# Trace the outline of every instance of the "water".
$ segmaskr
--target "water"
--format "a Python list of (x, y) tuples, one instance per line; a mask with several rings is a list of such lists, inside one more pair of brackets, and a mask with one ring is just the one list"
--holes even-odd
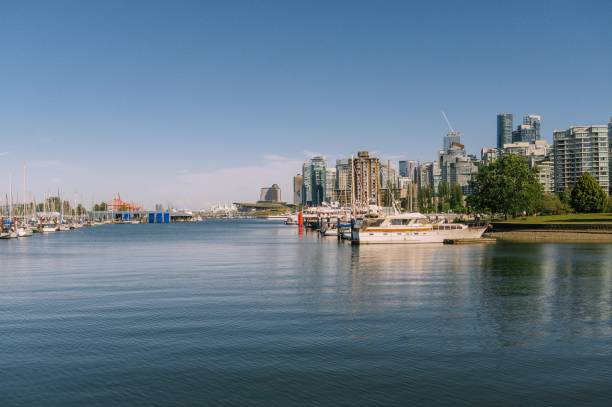
[(212, 221), (201, 224), (108, 226), (0, 242), (0, 398), (1, 406), (240, 405), (282, 406), (461, 405), (538, 405), (543, 406), (610, 405), (612, 394), (612, 245), (538, 244), (508, 244), (456, 246), (352, 246), (308, 233), (300, 237), (294, 227), (255, 221)]

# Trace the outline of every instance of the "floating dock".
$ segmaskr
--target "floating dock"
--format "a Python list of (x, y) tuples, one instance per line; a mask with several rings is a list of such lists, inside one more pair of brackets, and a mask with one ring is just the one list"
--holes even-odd
[(461, 245), (468, 244), (493, 244), (497, 242), (498, 241), (494, 238), (479, 238), (475, 239), (446, 239), (442, 242), (445, 244)]

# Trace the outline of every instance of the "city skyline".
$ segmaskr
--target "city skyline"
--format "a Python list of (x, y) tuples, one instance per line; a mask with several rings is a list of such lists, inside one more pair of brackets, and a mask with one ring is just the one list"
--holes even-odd
[[(2, 5), (3, 22), (0, 26), (3, 75), (0, 82), (5, 97), (0, 100), (0, 132), (2, 139), (0, 169), (6, 175), (0, 190), (7, 193), (10, 172), (17, 189), (24, 164), (28, 169), (28, 184), (39, 200), (59, 187), (70, 200), (76, 195), (85, 203), (110, 199), (116, 193), (148, 206), (160, 203), (195, 208), (222, 201), (247, 200), (257, 196), (261, 187), (278, 183), (287, 198), (293, 178), (305, 160), (318, 153), (333, 161), (366, 149), (381, 159), (433, 161), (448, 129), (439, 111), (445, 111), (469, 153), (477, 154), (482, 147), (496, 147), (496, 114), (512, 111), (517, 126), (524, 114), (542, 114), (541, 137), (551, 143), (553, 131), (575, 125), (608, 124), (612, 111), (607, 92), (585, 91), (612, 88), (609, 20), (612, 7), (604, 2), (583, 3), (570, 1), (549, 5), (517, 2), (501, 16), (497, 7), (486, 2), (437, 5), (388, 3), (383, 7), (367, 3), (294, 5), (273, 2), (237, 7), (189, 2), (171, 7), (158, 3), (18, 3)], [(559, 22), (570, 18), (581, 26), (579, 33), (559, 29)], [(522, 7), (529, 4), (530, 14), (542, 16), (536, 21), (522, 19)], [(527, 66), (523, 57), (527, 44), (537, 48)], [(584, 65), (584, 58), (598, 62)]]

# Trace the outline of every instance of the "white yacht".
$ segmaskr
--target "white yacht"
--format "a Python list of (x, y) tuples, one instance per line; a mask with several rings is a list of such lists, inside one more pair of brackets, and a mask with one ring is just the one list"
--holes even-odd
[(33, 235), (33, 229), (28, 226), (21, 226), (17, 228), (17, 233), (18, 237), (29, 237)]
[(288, 215), (284, 214), (285, 215), (270, 215), (265, 217), (264, 219), (272, 221), (286, 221)]
[(61, 223), (57, 229), (59, 231), (69, 231), (71, 230), (70, 225)]
[(480, 238), (487, 228), (487, 226), (472, 227), (461, 223), (433, 223), (424, 215), (420, 213), (404, 213), (386, 216), (367, 217), (359, 224), (354, 225), (351, 232), (352, 241), (357, 244), (388, 243), (417, 244), (415, 243), (442, 243), (448, 239), (475, 239)]
[(44, 233), (48, 233), (55, 232), (58, 230), (58, 226), (56, 224), (52, 223), (44, 223), (42, 227), (42, 232)]

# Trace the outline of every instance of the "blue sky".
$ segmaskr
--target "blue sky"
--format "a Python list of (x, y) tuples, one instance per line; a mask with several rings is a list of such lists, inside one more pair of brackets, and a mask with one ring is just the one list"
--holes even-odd
[(0, 181), (0, 191), (8, 190), (8, 173), (20, 180), (23, 165), (28, 167), (30, 189), (39, 197), (60, 187), (67, 196), (85, 201), (108, 199), (115, 193), (151, 206), (154, 202), (199, 208), (218, 201), (256, 199), (260, 186), (279, 182), (289, 200), (291, 177), (310, 153), (321, 153), (333, 159), (364, 149), (377, 152), (382, 158), (433, 160), (447, 129), (439, 111), (445, 110), (470, 152), (495, 143), (495, 115), (499, 112), (512, 112), (516, 123), (524, 113), (542, 114), (544, 135), (550, 142), (552, 130), (574, 124), (607, 123), (612, 113), (612, 7), (609, 1), (430, 1), (426, 2), (390, 1), (218, 1), (0, 1), (0, 168), (6, 181)]

